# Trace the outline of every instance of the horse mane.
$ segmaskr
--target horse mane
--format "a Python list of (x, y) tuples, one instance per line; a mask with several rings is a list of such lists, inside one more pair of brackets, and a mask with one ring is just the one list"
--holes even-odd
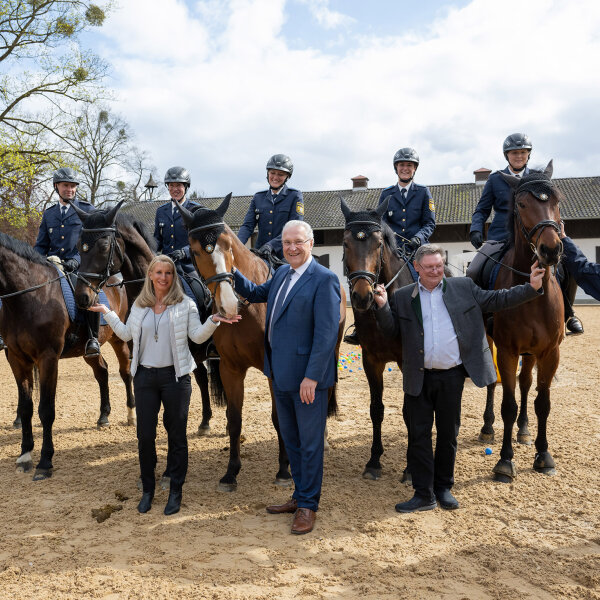
[[(122, 230), (133, 229), (138, 232), (154, 254), (156, 252), (156, 242), (154, 238), (148, 231), (144, 224), (130, 214), (120, 212), (116, 214), (115, 224), (123, 234)], [(111, 209), (100, 209), (87, 214), (89, 215), (85, 219), (84, 227), (90, 229), (106, 227), (109, 225), (106, 218)]]
[(40, 254), (30, 245), (7, 234), (0, 232), (0, 245), (20, 257), (31, 262), (42, 265), (48, 266), (48, 263), (45, 257)]

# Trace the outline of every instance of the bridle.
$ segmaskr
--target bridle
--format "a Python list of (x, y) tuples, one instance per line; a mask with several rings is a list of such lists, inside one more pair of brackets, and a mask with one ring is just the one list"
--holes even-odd
[[(355, 283), (362, 279), (366, 280), (372, 288), (379, 282), (380, 273), (384, 263), (383, 251), (385, 245), (382, 243), (380, 249), (379, 256), (376, 267), (376, 272), (361, 270), (349, 271), (346, 259), (346, 252), (344, 247), (342, 259), (344, 268), (344, 274), (347, 278), (351, 294)], [(376, 231), (382, 231), (381, 225), (374, 221), (361, 221), (357, 220), (347, 223), (346, 230), (350, 231), (350, 226), (361, 225), (369, 225), (371, 234)], [(359, 231), (356, 237), (360, 242), (368, 239), (369, 235), (362, 231)]]
[[(76, 275), (77, 279), (81, 281), (95, 293), (98, 294), (111, 276), (118, 273), (124, 260), (124, 256), (120, 246), (117, 242), (116, 238), (121, 236), (115, 226), (99, 228), (82, 228), (81, 233), (104, 234), (99, 236), (90, 244), (82, 243), (82, 251), (86, 252), (101, 238), (109, 237), (110, 243), (108, 257), (104, 271), (100, 273), (84, 272), (79, 271)], [(100, 281), (96, 287), (88, 279), (99, 279)], [(119, 267), (115, 266), (115, 253), (120, 261)]]

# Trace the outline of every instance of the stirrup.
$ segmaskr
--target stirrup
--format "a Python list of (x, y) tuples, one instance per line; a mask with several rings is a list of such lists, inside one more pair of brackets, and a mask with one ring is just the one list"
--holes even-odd
[(574, 315), (569, 317), (566, 323), (566, 336), (576, 335), (580, 335), (584, 333), (583, 326), (579, 318)]
[[(346, 343), (353, 345), (360, 345), (356, 329), (356, 327), (355, 326), (353, 331), (344, 335), (343, 341)], [(347, 330), (350, 329), (350, 325)]]
[(87, 340), (87, 341), (84, 353), (84, 357), (94, 357), (100, 355), (100, 348), (98, 340), (95, 338), (91, 338)]

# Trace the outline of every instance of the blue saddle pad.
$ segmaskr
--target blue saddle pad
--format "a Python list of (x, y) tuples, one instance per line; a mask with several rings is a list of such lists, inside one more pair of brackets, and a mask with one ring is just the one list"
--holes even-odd
[(491, 272), (488, 284), (488, 290), (494, 290), (495, 288), (495, 282), (497, 278), (500, 268), (501, 264), (497, 263), (493, 268)]
[[(73, 290), (69, 284), (65, 275), (59, 268), (53, 265), (59, 274), (61, 275), (60, 280), (61, 289), (70, 320), (73, 322), (85, 320), (81, 310), (79, 310), (75, 302)], [(110, 308), (110, 304), (105, 292), (101, 290), (98, 298), (98, 302), (104, 304)], [(108, 325), (101, 314), (101, 316), (100, 324), (103, 325)]]
[(193, 300), (196, 305), (197, 305), (197, 301), (193, 292), (191, 288), (187, 282), (184, 277), (179, 274), (178, 274), (180, 282), (183, 288), (184, 292), (189, 298)]

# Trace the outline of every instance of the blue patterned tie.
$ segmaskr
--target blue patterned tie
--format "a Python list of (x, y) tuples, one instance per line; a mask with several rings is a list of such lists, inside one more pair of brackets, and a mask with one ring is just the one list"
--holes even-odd
[(404, 202), (406, 200), (407, 192), (406, 188), (402, 188), (401, 191), (402, 201)]
[(288, 291), (292, 277), (295, 272), (294, 268), (290, 270), (285, 280), (280, 289), (272, 315), (269, 326), (269, 331), (268, 338), (269, 344), (271, 341), (271, 336), (272, 326), (279, 315)]
[(64, 219), (66, 215), (68, 208), (67, 206), (62, 206), (61, 209), (62, 213), (62, 217), (60, 218)]

